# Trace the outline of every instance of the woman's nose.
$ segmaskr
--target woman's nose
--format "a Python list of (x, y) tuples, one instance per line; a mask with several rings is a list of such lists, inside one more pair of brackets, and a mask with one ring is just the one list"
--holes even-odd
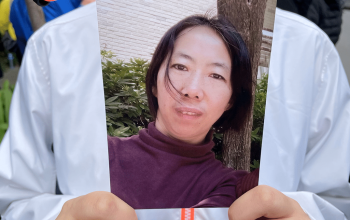
[(193, 73), (189, 78), (185, 79), (183, 83), (182, 94), (187, 98), (195, 99), (198, 100), (202, 100), (204, 93), (203, 94), (203, 89), (204, 83), (201, 78), (202, 78), (200, 74), (196, 73)]

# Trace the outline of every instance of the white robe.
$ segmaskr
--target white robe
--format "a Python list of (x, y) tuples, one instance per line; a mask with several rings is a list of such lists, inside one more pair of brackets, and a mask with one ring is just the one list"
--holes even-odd
[[(55, 219), (60, 211), (64, 202), (75, 197), (94, 191), (110, 191), (106, 122), (100, 51), (96, 9), (96, 3), (92, 3), (64, 15), (46, 24), (32, 35), (27, 45), (12, 100), (10, 112), (9, 128), (0, 146), (0, 210), (3, 219), (10, 220)], [(55, 195), (56, 176), (61, 191), (65, 195)], [(54, 154), (51, 149), (52, 142), (54, 146)]]
[(324, 32), (310, 21), (298, 15), (283, 10), (277, 9), (273, 39), (268, 85), (259, 183), (272, 186), (298, 201), (307, 212), (316, 219), (337, 220), (350, 219), (350, 186), (348, 181), (350, 173), (350, 93), (348, 81), (339, 56), (335, 47)]
[[(53, 20), (36, 32), (28, 42), (12, 101), (10, 113), (10, 126), (0, 146), (0, 210), (5, 220), (55, 219), (64, 202), (74, 197), (98, 190), (110, 191), (105, 114), (96, 15), (96, 4), (92, 3)], [(327, 200), (335, 200), (341, 210), (346, 212), (348, 199), (337, 199), (338, 194), (348, 198), (349, 152), (349, 126), (348, 85), (338, 56), (334, 47), (324, 34), (313, 24), (298, 16), (277, 9), (271, 64), (267, 103), (260, 178), (260, 183), (267, 184), (283, 191), (292, 191), (288, 195), (297, 200), (312, 219), (344, 219), (343, 214), (335, 207), (321, 198), (316, 193), (328, 195)], [(140, 220), (180, 219), (180, 209), (168, 209), (166, 210), (136, 210)], [(195, 220), (216, 219), (227, 220), (227, 208), (221, 209), (195, 209)], [(64, 195), (55, 195), (55, 186), (56, 176), (61, 190)], [(54, 154), (50, 149), (54, 142)], [(292, 192), (300, 189), (308, 192)], [(310, 48), (307, 52), (304, 48)]]

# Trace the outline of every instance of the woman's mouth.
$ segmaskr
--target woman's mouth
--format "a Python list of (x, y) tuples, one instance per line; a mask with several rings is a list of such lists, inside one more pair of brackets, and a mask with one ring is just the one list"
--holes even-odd
[(187, 119), (192, 119), (197, 118), (202, 115), (203, 115), (203, 112), (198, 109), (194, 108), (186, 107), (177, 107), (179, 108), (175, 108), (175, 109), (178, 114), (179, 115)]
[(185, 112), (181, 112), (182, 114), (189, 115), (198, 115), (198, 114), (193, 112), (189, 112), (183, 111)]

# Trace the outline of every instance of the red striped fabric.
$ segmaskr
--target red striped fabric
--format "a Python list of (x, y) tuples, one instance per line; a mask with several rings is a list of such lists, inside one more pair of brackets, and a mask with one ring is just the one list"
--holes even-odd
[(181, 220), (194, 220), (194, 208), (184, 208), (182, 209), (181, 210)]

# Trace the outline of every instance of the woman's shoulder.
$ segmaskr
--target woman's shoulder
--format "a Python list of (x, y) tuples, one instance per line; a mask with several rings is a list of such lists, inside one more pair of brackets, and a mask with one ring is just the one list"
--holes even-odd
[(119, 150), (118, 149), (122, 148), (125, 146), (131, 146), (137, 144), (140, 140), (139, 135), (135, 135), (128, 137), (123, 137), (109, 136), (109, 135), (107, 136), (108, 142), (108, 146), (109, 156), (110, 158), (114, 158), (115, 152)]
[(229, 182), (234, 183), (237, 187), (240, 192), (240, 195), (252, 188), (253, 188), (258, 185), (259, 173), (259, 169), (254, 170), (253, 172), (249, 172), (242, 170), (235, 170), (231, 168), (229, 168), (225, 166), (219, 161), (217, 161), (215, 165), (215, 169), (211, 171), (211, 172), (219, 182), (226, 184)]
[(258, 186), (259, 176), (259, 168), (258, 168), (253, 171), (254, 172), (247, 173), (240, 178), (237, 183), (236, 190), (236, 194), (237, 198), (239, 197), (248, 191), (257, 186)]
[(220, 180), (219, 187), (221, 187), (225, 188), (230, 185), (234, 186), (235, 190), (236, 198), (238, 198), (248, 191), (257, 186), (258, 186), (259, 174), (259, 169), (255, 169), (253, 172), (249, 172), (242, 170), (235, 170), (230, 168), (224, 167), (226, 168), (221, 168), (222, 172), (222, 175)]
[(129, 137), (125, 137), (109, 136), (109, 135), (107, 136), (108, 140), (108, 145), (110, 148), (110, 146), (114, 147), (119, 145), (122, 144), (128, 144), (132, 142), (138, 141), (139, 139), (139, 135), (137, 134), (138, 135), (134, 135)]

